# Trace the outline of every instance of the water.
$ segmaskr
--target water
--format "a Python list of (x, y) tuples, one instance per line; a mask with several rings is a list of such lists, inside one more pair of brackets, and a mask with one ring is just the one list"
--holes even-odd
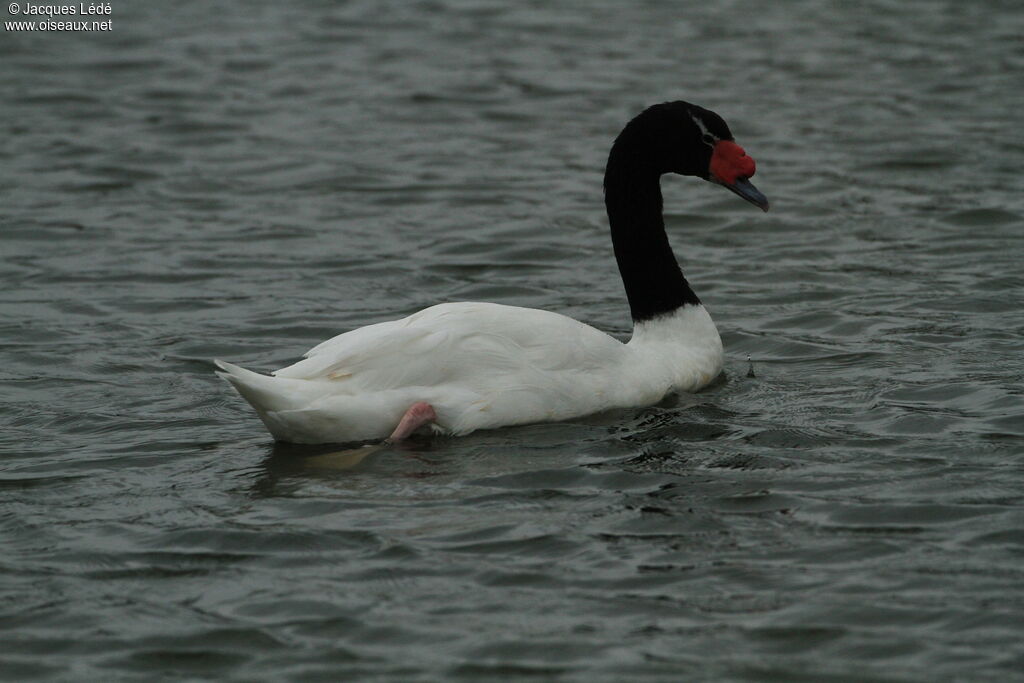
[[(1024, 384), (1024, 203), (1020, 123), (1024, 17), (1017, 2), (566, 3), (467, 2), (112, 3), (110, 33), (4, 33), (0, 39), (0, 240), (0, 538), (0, 676), (10, 680), (483, 680), (1008, 680), (1022, 671)], [(649, 103), (685, 98), (720, 112), (759, 165), (757, 183), (774, 204), (769, 215), (694, 179), (665, 178), (667, 220), (678, 257), (724, 333), (727, 374), (709, 390), (643, 409), (380, 449), (357, 456), (272, 444), (251, 410), (211, 371), (215, 356), (268, 371), (331, 335), (447, 300), (480, 299), (556, 310), (628, 336), (627, 308), (611, 255), (599, 186), (607, 149), (623, 123)]]

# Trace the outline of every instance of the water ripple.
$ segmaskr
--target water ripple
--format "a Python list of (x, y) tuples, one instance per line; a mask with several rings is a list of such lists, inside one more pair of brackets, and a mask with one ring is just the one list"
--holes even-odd
[[(1020, 194), (1019, 78), (1024, 20), (1012, 3), (784, 3), (738, 14), (733, 4), (591, 3), (557, 7), (479, 2), (307, 3), (116, 5), (109, 34), (6, 31), (3, 54), (0, 237), (0, 422), (0, 535), (0, 671), (11, 680), (126, 679), (338, 680), (477, 680), (497, 677), (578, 680), (1010, 680), (1021, 668), (1021, 504), (1024, 195)], [(291, 361), (326, 336), (451, 300), (484, 299), (561, 311), (626, 338), (630, 329), (601, 206), (601, 176), (609, 144), (625, 120), (646, 104), (681, 97), (719, 110), (758, 163), (758, 183), (774, 202), (766, 216), (694, 179), (664, 179), (666, 224), (687, 274), (719, 323), (727, 353), (724, 377), (700, 394), (571, 421), (364, 448), (272, 446), (255, 417), (211, 373), (214, 356), (268, 369)]]

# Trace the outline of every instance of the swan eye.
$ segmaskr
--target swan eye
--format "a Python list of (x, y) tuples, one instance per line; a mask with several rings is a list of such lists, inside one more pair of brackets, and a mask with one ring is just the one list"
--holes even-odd
[(709, 133), (704, 133), (702, 136), (703, 143), (708, 145), (713, 146), (715, 142), (715, 138)]

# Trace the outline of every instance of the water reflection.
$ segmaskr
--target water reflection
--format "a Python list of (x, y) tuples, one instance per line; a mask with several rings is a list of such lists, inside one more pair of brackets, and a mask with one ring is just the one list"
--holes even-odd
[(361, 490), (378, 480), (421, 479), (448, 476), (458, 469), (459, 458), (441, 451), (435, 453), (435, 440), (445, 441), (444, 437), (417, 435), (399, 444), (381, 443), (358, 445), (306, 445), (282, 443), (268, 443), (257, 481), (252, 486), (253, 494), (260, 497), (270, 497), (281, 494), (292, 495), (307, 481), (325, 482), (341, 490)]

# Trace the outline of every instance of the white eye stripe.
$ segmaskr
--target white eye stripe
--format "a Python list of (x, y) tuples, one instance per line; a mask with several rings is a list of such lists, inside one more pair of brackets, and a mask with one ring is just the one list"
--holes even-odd
[(719, 138), (710, 132), (700, 118), (692, 114), (691, 113), (691, 118), (698, 127), (702, 135), (702, 141), (706, 144), (712, 146), (719, 141)]

